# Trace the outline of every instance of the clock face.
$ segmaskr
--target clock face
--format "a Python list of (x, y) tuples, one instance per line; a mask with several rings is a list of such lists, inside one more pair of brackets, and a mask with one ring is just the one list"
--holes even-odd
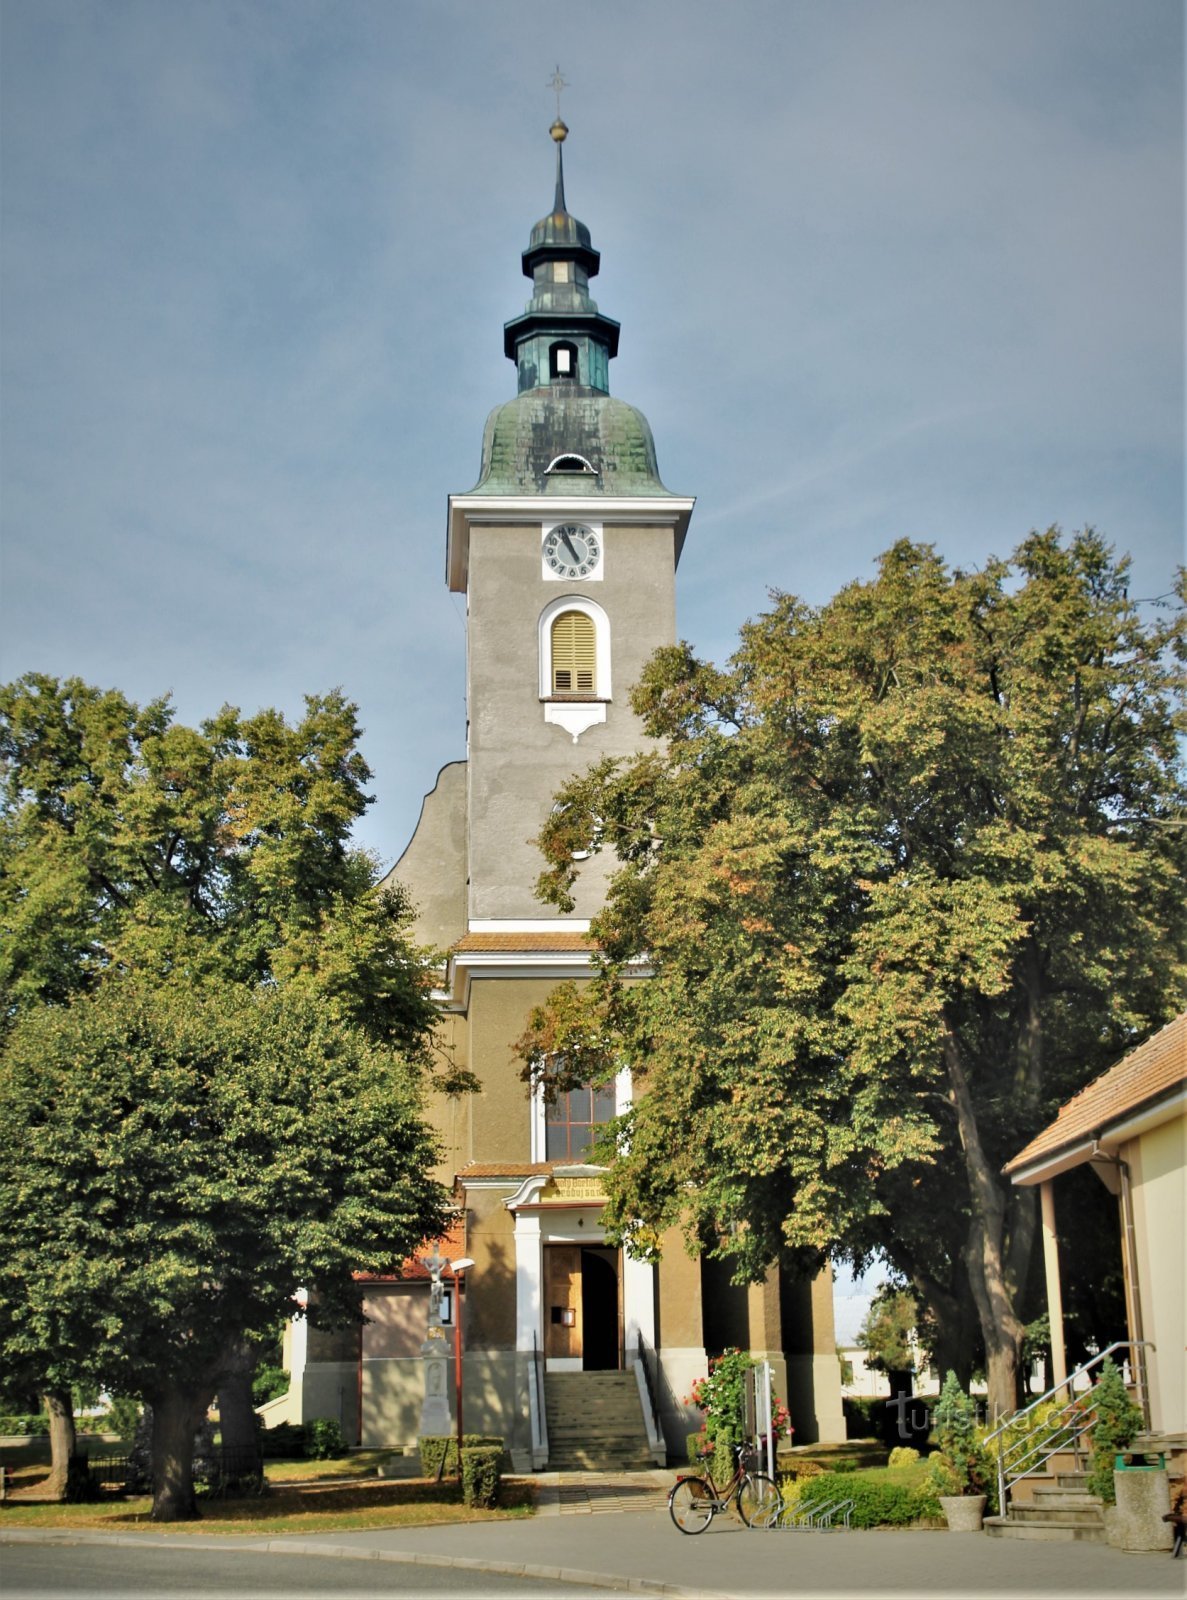
[(560, 577), (572, 579), (586, 578), (597, 572), (601, 559), (601, 548), (599, 536), (591, 527), (578, 523), (565, 523), (551, 529), (543, 541), (543, 557), (548, 568)]

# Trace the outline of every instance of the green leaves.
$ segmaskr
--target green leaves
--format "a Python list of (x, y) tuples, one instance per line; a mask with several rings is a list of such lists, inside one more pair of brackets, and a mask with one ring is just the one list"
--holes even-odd
[(443, 1192), (429, 1176), (437, 1151), (419, 1115), (421, 1080), (433, 1066), (429, 960), (409, 939), (410, 909), (400, 893), (378, 890), (374, 863), (350, 846), (350, 827), (368, 803), (355, 708), (338, 692), (310, 699), (295, 726), (272, 710), (246, 718), (229, 706), (196, 730), (176, 723), (166, 699), (140, 709), (118, 694), (32, 674), (0, 691), (0, 980), (3, 984), (0, 1129), (7, 1160), (0, 1178), (0, 1353), (37, 1382), (89, 1377), (144, 1395), (169, 1382), (206, 1383), (218, 1352), (240, 1331), (273, 1334), (301, 1285), (317, 1291), (324, 1317), (356, 1316), (355, 1270), (388, 1270), (442, 1223)]
[(169, 1377), (190, 1376), (215, 1358), (232, 1327), (266, 1334), (292, 1313), (298, 1287), (315, 1287), (332, 1315), (351, 1316), (355, 1309), (354, 1271), (391, 1271), (442, 1218), (443, 1195), (427, 1176), (437, 1155), (434, 1142), (418, 1115), (416, 1077), (400, 1059), (295, 991), (255, 992), (215, 981), (197, 986), (127, 977), (62, 1007), (34, 1009), (10, 1033), (0, 1071), (0, 1136), (8, 1153), (0, 1184), (0, 1337), (11, 1360), (62, 1362), (140, 1394)]
[[(621, 1237), (651, 1239), (680, 1219), (690, 1242), (730, 1258), (742, 1275), (758, 1275), (768, 1263), (880, 1248), (932, 1295), (934, 1316), (957, 1318), (955, 1284), (968, 1248), (988, 1248), (1001, 1269), (1004, 1304), (1024, 1280), (1030, 1226), (996, 1172), (1068, 1095), (1179, 1006), (1187, 986), (1181, 889), (1187, 858), (1187, 810), (1174, 733), (1182, 718), (1182, 617), (1143, 616), (1128, 597), (1126, 567), (1092, 531), (1066, 539), (1050, 530), (976, 574), (952, 573), (932, 548), (901, 542), (884, 555), (873, 579), (853, 583), (817, 611), (786, 595), (746, 628), (726, 670), (698, 662), (686, 645), (657, 652), (632, 700), (666, 752), (596, 768), (567, 786), (543, 835), (545, 896), (564, 906), (582, 848), (613, 852), (620, 864), (594, 934), (604, 955), (601, 977), (538, 1015), (520, 1047), (526, 1062), (560, 1050), (575, 1070), (612, 1059), (631, 1063), (637, 1095), (629, 1120), (611, 1132), (610, 1214)], [(982, 1200), (998, 1186), (1000, 1220), (990, 1244), (968, 1230), (989, 1226), (973, 1203), (973, 1164)]]

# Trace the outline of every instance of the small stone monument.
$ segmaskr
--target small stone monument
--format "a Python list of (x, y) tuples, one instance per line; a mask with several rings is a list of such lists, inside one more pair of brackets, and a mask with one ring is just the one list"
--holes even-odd
[(451, 1433), (451, 1419), (448, 1392), (448, 1373), (450, 1349), (445, 1328), (441, 1319), (441, 1306), (443, 1297), (442, 1272), (446, 1263), (436, 1249), (431, 1257), (423, 1258), (421, 1263), (430, 1274), (430, 1290), (428, 1328), (420, 1349), (424, 1364), (425, 1387), (418, 1434), (422, 1437), (448, 1437)]

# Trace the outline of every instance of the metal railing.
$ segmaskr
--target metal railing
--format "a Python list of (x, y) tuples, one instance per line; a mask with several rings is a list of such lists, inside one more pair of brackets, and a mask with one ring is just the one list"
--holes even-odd
[(533, 1330), (532, 1339), (532, 1349), (533, 1381), (535, 1396), (539, 1446), (543, 1451), (546, 1460), (548, 1452), (548, 1438), (542, 1368), (542, 1361), (536, 1334)]
[(637, 1331), (636, 1360), (642, 1371), (653, 1422), (653, 1430), (656, 1437), (662, 1439), (657, 1399), (650, 1368), (647, 1359), (647, 1348), (641, 1331)]
[[(984, 1445), (996, 1458), (999, 1515), (1007, 1515), (1009, 1496), (1015, 1485), (1027, 1477), (1038, 1475), (1056, 1454), (1071, 1452), (1078, 1471), (1084, 1451), (1082, 1441), (1091, 1431), (1097, 1415), (1092, 1386), (1077, 1395), (1076, 1384), (1116, 1352), (1126, 1351), (1147, 1429), (1150, 1423), (1145, 1373), (1145, 1349), (1156, 1348), (1150, 1341), (1116, 1341), (1022, 1409), (1014, 1413), (985, 1438)], [(1061, 1393), (1065, 1399), (1040, 1417), (1038, 1409), (1058, 1400)]]

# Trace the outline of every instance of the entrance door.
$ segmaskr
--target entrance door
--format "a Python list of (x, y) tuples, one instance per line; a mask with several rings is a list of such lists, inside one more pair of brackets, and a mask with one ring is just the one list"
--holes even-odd
[(621, 1323), (618, 1251), (606, 1247), (559, 1244), (544, 1247), (545, 1267), (544, 1344), (545, 1356), (553, 1370), (615, 1370), (620, 1366)]
[(546, 1359), (550, 1362), (562, 1362), (569, 1370), (580, 1370), (583, 1350), (581, 1248), (575, 1245), (547, 1245), (545, 1249), (545, 1318), (544, 1343)]
[(607, 1248), (586, 1247), (581, 1250), (581, 1279), (583, 1315), (583, 1370), (617, 1370), (620, 1364), (620, 1325), (618, 1251)]

